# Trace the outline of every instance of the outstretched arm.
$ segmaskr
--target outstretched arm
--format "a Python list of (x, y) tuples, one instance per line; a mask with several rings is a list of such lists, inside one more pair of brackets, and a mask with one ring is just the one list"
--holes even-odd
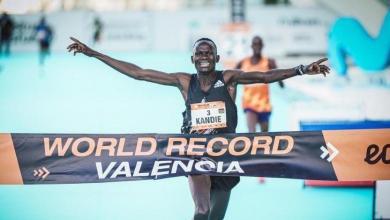
[(301, 65), (297, 67), (288, 69), (276, 69), (265, 72), (245, 72), (236, 70), (232, 70), (226, 71), (225, 78), (226, 82), (233, 83), (247, 84), (256, 83), (270, 83), (280, 81), (294, 76), (301, 75), (312, 75), (323, 74), (325, 77), (327, 73), (328, 75), (330, 70), (328, 66), (320, 64), (328, 59), (326, 58), (322, 58), (317, 61), (310, 64), (306, 66)]
[[(277, 67), (276, 63), (274, 59), (270, 59), (269, 62), (269, 69), (276, 69)], [(284, 84), (283, 81), (278, 81), (279, 86), (282, 88), (284, 88)]]
[(98, 52), (90, 48), (78, 40), (72, 37), (69, 38), (74, 42), (67, 47), (69, 52), (73, 52), (74, 54), (81, 53), (87, 56), (96, 58), (118, 71), (123, 74), (135, 79), (147, 81), (160, 84), (165, 85), (175, 86), (182, 90), (183, 85), (189, 76), (189, 74), (183, 73), (173, 73), (171, 74), (155, 70), (149, 69), (144, 69), (134, 64), (118, 60), (110, 57), (104, 54)]

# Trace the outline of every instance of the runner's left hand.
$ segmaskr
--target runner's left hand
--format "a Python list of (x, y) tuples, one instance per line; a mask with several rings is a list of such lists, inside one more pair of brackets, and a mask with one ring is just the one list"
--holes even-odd
[(304, 74), (313, 75), (319, 74), (323, 74), (325, 76), (330, 73), (330, 68), (326, 65), (320, 63), (322, 63), (328, 60), (327, 58), (322, 58), (304, 67)]

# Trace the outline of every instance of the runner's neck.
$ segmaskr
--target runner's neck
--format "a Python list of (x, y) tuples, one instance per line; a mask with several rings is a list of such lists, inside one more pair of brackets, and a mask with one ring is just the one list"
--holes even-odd
[(216, 77), (217, 76), (215, 71), (213, 71), (208, 74), (200, 74), (198, 73), (197, 75), (200, 85), (203, 91), (204, 88), (205, 89), (209, 88), (213, 83), (215, 81)]
[(262, 59), (262, 57), (263, 59), (262, 54), (254, 54), (251, 58), (251, 64), (255, 64), (259, 63)]

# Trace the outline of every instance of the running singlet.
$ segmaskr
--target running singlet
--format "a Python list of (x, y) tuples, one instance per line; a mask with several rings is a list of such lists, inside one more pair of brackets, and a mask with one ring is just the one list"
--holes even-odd
[(237, 125), (237, 108), (228, 91), (224, 81), (222, 71), (216, 71), (216, 77), (215, 81), (207, 92), (202, 91), (200, 85), (197, 74), (193, 74), (191, 77), (186, 105), (186, 110), (184, 113), (184, 125), (188, 131), (183, 133), (189, 133), (190, 130), (199, 130), (211, 128), (218, 133), (234, 133)]
[[(266, 84), (259, 83), (257, 84), (250, 84), (244, 85), (244, 90), (242, 102), (242, 109), (249, 109), (258, 113), (263, 112), (271, 112), (272, 109), (270, 101), (269, 92), (269, 86)], [(257, 71), (269, 71), (269, 59), (265, 57), (262, 58), (259, 63), (255, 64), (251, 64), (250, 56), (242, 61), (241, 70), (246, 72)]]
[[(224, 81), (222, 71), (216, 71), (216, 79), (210, 88), (207, 92), (201, 91), (200, 83), (195, 73), (191, 77), (186, 104), (186, 109), (183, 113), (183, 120), (182, 133), (187, 133), (200, 131), (206, 129), (211, 129), (215, 135), (215, 133), (235, 133), (237, 122), (237, 108), (228, 91)], [(212, 188), (227, 190), (232, 189), (239, 181), (239, 177), (231, 176), (211, 176)]]

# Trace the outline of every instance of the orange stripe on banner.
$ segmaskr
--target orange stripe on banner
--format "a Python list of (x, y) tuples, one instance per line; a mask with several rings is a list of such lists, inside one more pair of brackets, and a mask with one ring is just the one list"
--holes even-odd
[(23, 184), (21, 173), (16, 155), (11, 135), (9, 134), (0, 134), (0, 184)]
[[(370, 130), (351, 130), (329, 131), (323, 131), (323, 135), (327, 144), (327, 148), (332, 154), (332, 150), (329, 144), (337, 149), (339, 152), (334, 158), (332, 162), (338, 180), (381, 180), (390, 179), (390, 164), (384, 161), (390, 160), (390, 148), (387, 148), (387, 152), (385, 146), (390, 144), (390, 129), (374, 129)], [(370, 152), (368, 157), (366, 154)], [(367, 162), (368, 159), (371, 163)], [(369, 150), (367, 149), (371, 146)]]

